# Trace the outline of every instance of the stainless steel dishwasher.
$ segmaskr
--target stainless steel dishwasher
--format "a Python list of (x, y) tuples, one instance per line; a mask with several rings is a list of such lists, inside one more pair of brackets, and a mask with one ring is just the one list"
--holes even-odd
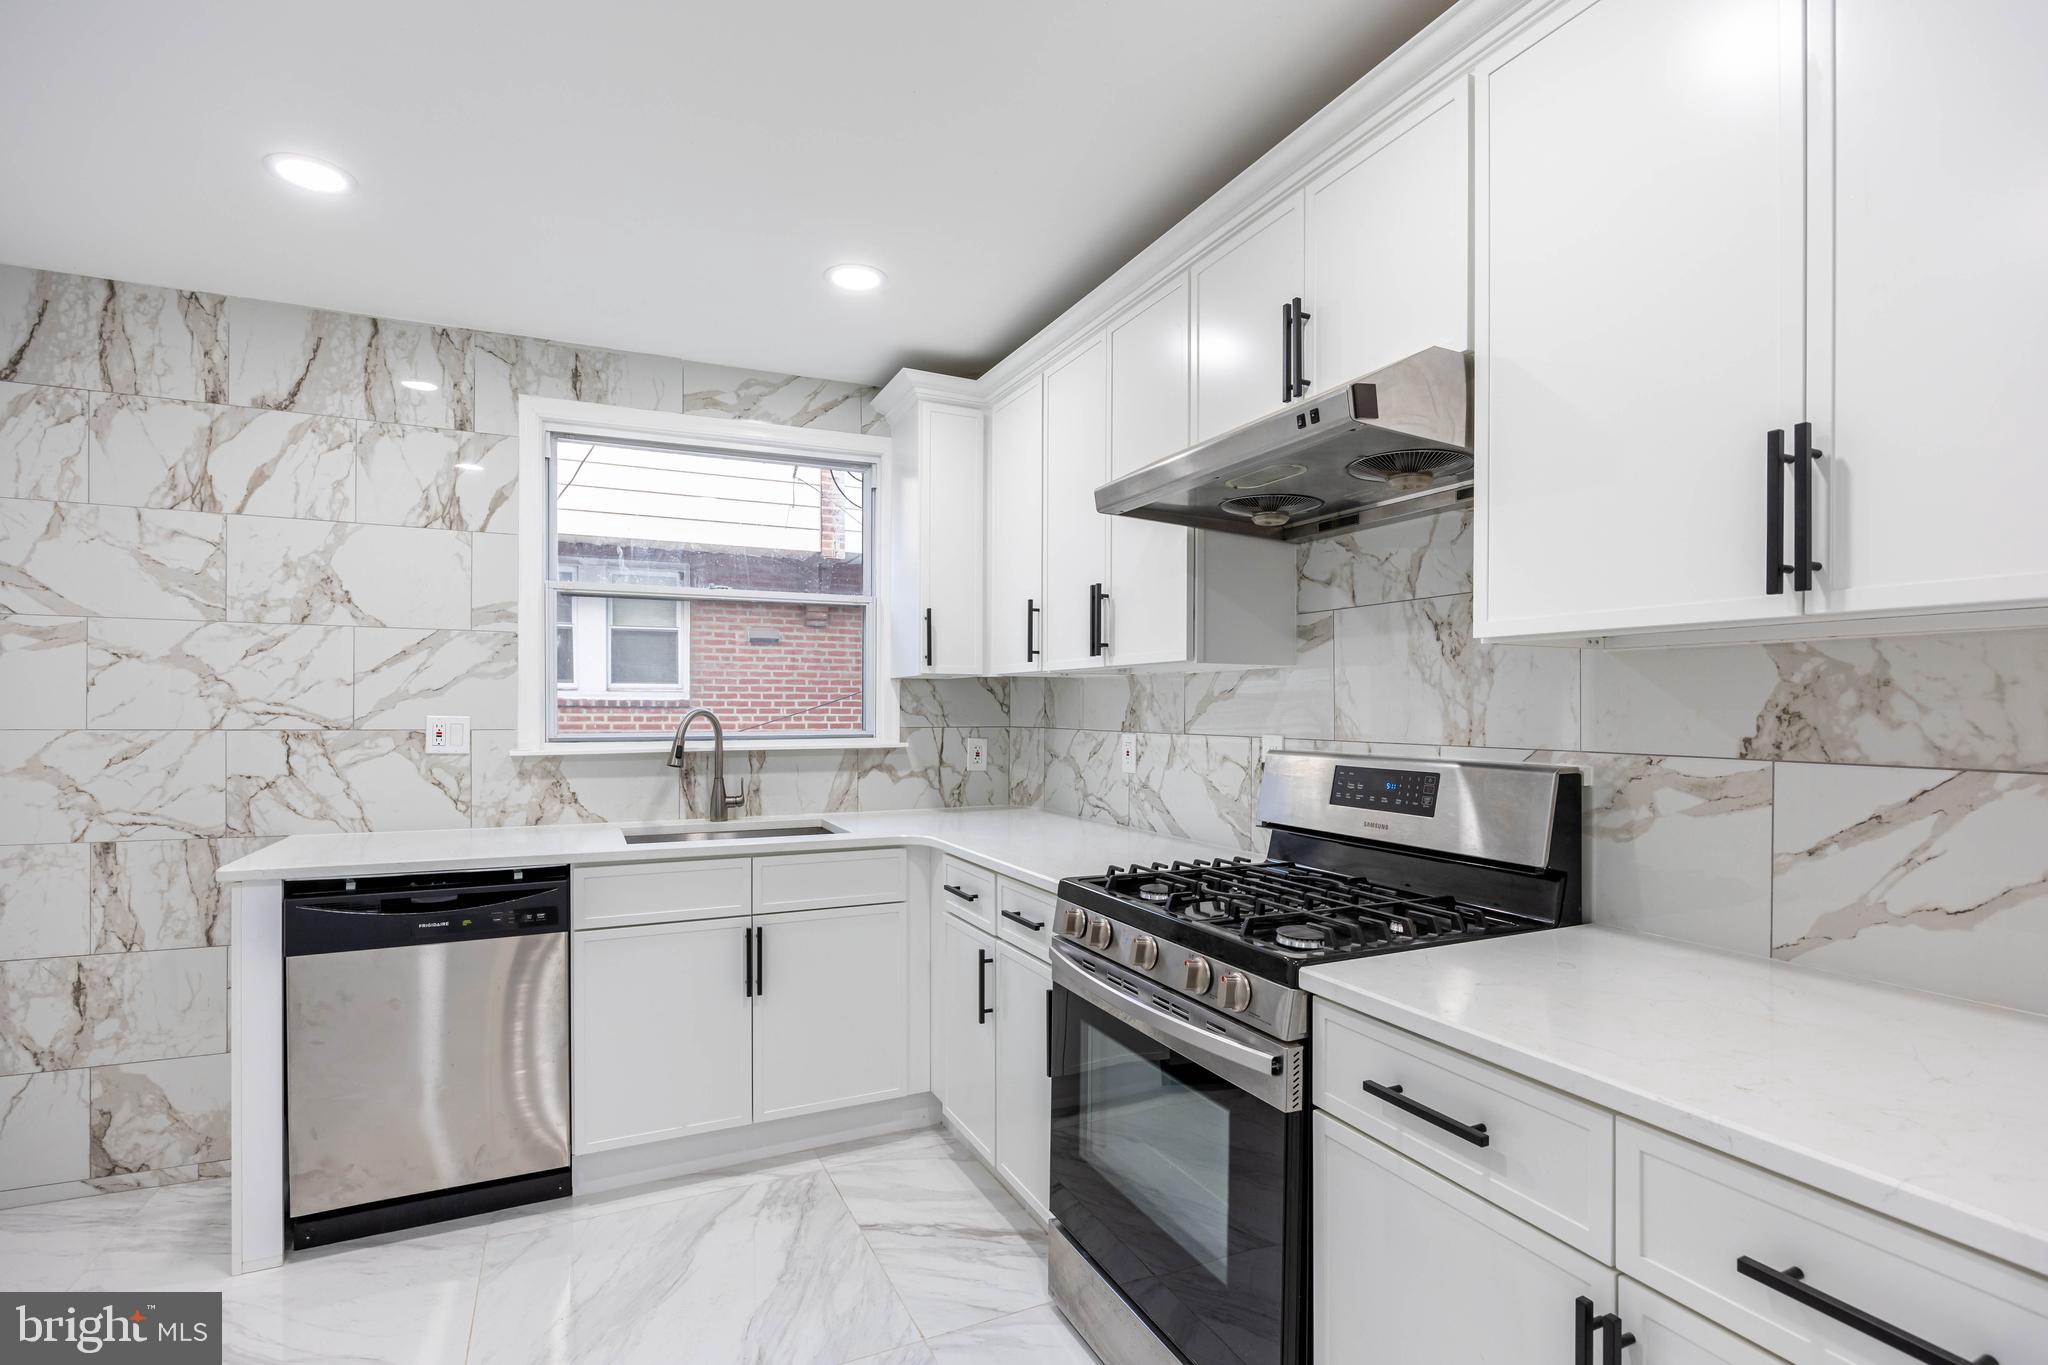
[(545, 868), (287, 883), (284, 910), (288, 1221), (293, 1246), (299, 1249), (569, 1194), (569, 869)]

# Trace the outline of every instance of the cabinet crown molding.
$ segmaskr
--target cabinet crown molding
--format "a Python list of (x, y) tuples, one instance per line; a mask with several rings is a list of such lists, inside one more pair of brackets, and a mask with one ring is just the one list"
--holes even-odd
[(978, 381), (927, 371), (905, 369), (900, 371), (883, 387), (874, 400), (877, 409), (894, 430), (898, 426), (898, 415), (917, 402), (946, 402), (977, 406), (985, 404), (983, 389)]

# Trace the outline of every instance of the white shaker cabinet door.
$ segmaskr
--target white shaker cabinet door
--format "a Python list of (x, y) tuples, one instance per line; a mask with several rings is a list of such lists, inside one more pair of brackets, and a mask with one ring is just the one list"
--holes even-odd
[(890, 1098), (905, 1093), (908, 1048), (906, 908), (900, 903), (757, 916), (753, 1060), (754, 1119), (765, 1121)]
[(1798, 594), (1767, 594), (1767, 432), (1794, 426), (1802, 411), (1804, 58), (1801, 0), (1585, 0), (1559, 8), (1506, 50), (1490, 55), (1475, 76), (1476, 617), (1480, 636), (1578, 635), (1797, 616)]
[(996, 1022), (995, 938), (951, 914), (941, 913), (932, 1027), (934, 1052), (943, 1060), (944, 1111), (958, 1133), (992, 1166), (996, 1158)]
[[(1190, 299), (1187, 279), (1182, 276), (1109, 323), (1110, 369), (1110, 477), (1120, 478), (1190, 445)], [(1191, 657), (1191, 546), (1187, 528), (1121, 515), (1109, 519), (1111, 599), (1108, 619), (1111, 663), (1125, 666), (1178, 662)]]
[(2048, 500), (2048, 464), (2039, 453), (2041, 382), (2048, 369), (2048, 250), (2043, 246), (2044, 194), (2048, 194), (2048, 7), (2037, 0), (1980, 0), (1958, 5), (1906, 0), (1837, 0), (1815, 6), (1814, 184), (1813, 407), (1823, 516), (1815, 555), (1822, 563), (1808, 612), (1903, 611), (2007, 605), (2048, 601), (2048, 538), (2041, 530), (2041, 509)]
[(1292, 193), (1196, 261), (1191, 271), (1194, 309), (1195, 440), (1205, 440), (1283, 406), (1283, 307), (1303, 294), (1304, 214), (1301, 194)]
[(990, 586), (987, 631), (991, 671), (999, 675), (1035, 672), (1044, 668), (1044, 546), (1045, 474), (1042, 381), (1035, 377), (995, 403), (990, 415), (987, 569)]
[(1624, 1330), (1637, 1338), (1631, 1353), (1623, 1357), (1628, 1365), (1778, 1365), (1779, 1359), (1712, 1322), (1624, 1276), (1619, 1280), (1618, 1309)]
[(1017, 1189), (1024, 1193), (1034, 1214), (1043, 1219), (1049, 1215), (1051, 1083), (1047, 1068), (1050, 967), (1025, 951), (1004, 942), (997, 950), (996, 999), (998, 1007), (996, 1145), (998, 1171)]
[(1107, 651), (1099, 646), (1106, 629), (1106, 614), (1096, 606), (1097, 595), (1108, 588), (1109, 518), (1095, 510), (1094, 491), (1108, 479), (1108, 344), (1099, 333), (1049, 366), (1044, 376), (1046, 600), (1044, 622), (1045, 667), (1059, 672), (1098, 667), (1107, 662)]

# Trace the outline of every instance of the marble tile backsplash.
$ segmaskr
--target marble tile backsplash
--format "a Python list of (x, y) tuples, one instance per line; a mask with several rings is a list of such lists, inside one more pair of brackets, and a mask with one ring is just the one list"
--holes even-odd
[[(707, 775), (636, 757), (515, 760), (517, 398), (522, 393), (851, 431), (879, 429), (866, 386), (0, 266), (0, 912), (0, 1205), (200, 1178), (223, 1170), (228, 1153), (227, 909), (213, 876), (219, 865), (284, 834), (586, 820), (662, 820), (700, 812)], [(910, 691), (903, 748), (883, 754), (750, 754), (737, 761), (751, 813), (1005, 802), (1010, 788), (1006, 687)], [(472, 753), (428, 757), (420, 732), (428, 712), (472, 717)], [(988, 770), (966, 770), (968, 736), (988, 739)]]

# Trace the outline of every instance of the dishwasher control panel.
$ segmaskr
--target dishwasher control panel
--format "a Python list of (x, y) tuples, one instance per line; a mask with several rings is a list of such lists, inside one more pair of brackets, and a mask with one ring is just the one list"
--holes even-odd
[(539, 909), (484, 910), (468, 913), (426, 917), (414, 920), (413, 930), (415, 937), (438, 937), (480, 932), (487, 933), (519, 928), (543, 928), (560, 924), (559, 910), (551, 907)]

